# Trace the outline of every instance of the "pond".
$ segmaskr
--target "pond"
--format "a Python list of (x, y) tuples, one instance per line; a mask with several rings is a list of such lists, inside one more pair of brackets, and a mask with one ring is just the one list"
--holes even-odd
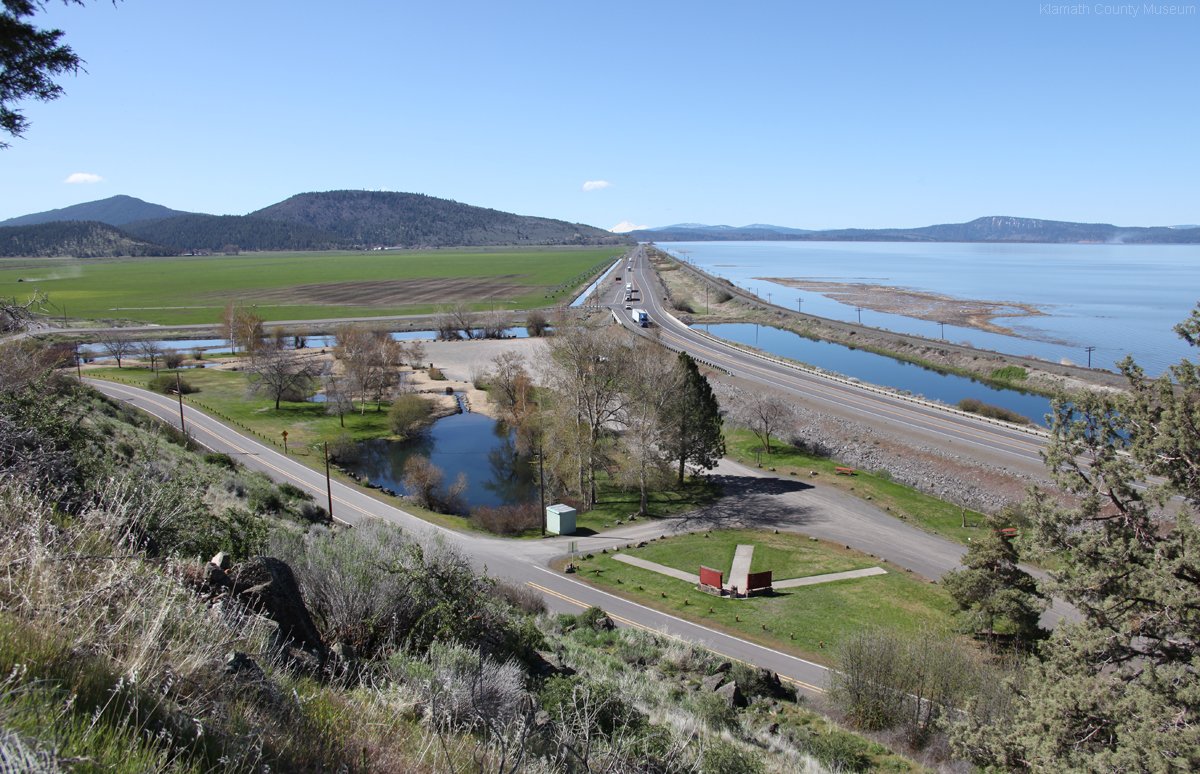
[(415, 455), (425, 455), (444, 473), (444, 484), (450, 487), (461, 472), (466, 475), (468, 485), (463, 497), (468, 508), (526, 503), (538, 500), (536, 473), (528, 458), (517, 454), (512, 431), (500, 422), (478, 413), (465, 412), (437, 420), (423, 437), (409, 441), (371, 440), (359, 443), (359, 460), (344, 464), (345, 469), (364, 477), (373, 484), (402, 493), (406, 491), (402, 481), (405, 463)]
[(809, 339), (787, 330), (748, 323), (725, 323), (691, 326), (728, 340), (755, 347), (765, 352), (795, 360), (865, 382), (892, 388), (952, 405), (968, 397), (1014, 411), (1041, 425), (1045, 424), (1044, 416), (1050, 411), (1050, 398), (1014, 390), (996, 388), (967, 377), (945, 374), (886, 356), (829, 342)]

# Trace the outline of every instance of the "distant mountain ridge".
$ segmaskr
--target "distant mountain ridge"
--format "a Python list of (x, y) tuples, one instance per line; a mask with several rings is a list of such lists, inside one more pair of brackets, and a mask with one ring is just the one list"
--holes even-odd
[(758, 224), (739, 228), (696, 224), (684, 224), (629, 232), (629, 236), (642, 241), (860, 241), (1058, 243), (1151, 244), (1200, 244), (1200, 229), (1173, 227), (1129, 227), (1098, 223), (1081, 223), (1006, 216), (987, 216), (964, 223), (935, 225), (908, 229), (843, 229), (808, 231)]
[[(0, 242), (8, 228), (54, 223), (97, 222), (120, 228), (132, 250), (169, 249), (178, 252), (207, 251), (361, 249), (395, 247), (501, 246), (506, 245), (592, 245), (629, 243), (630, 238), (591, 226), (538, 217), (519, 215), (419, 194), (373, 191), (334, 191), (300, 194), (247, 215), (225, 216), (183, 212), (124, 195), (0, 222)], [(57, 232), (66, 238), (71, 231), (50, 229), (33, 241), (26, 234), (11, 236), (6, 244), (37, 246), (33, 255), (70, 255), (82, 248), (79, 239), (67, 239), (57, 254), (47, 238)], [(104, 240), (95, 242), (96, 254), (109, 255), (120, 239), (108, 239), (109, 251), (103, 248)], [(84, 250), (91, 256), (93, 247)]]
[(93, 221), (119, 227), (137, 221), (186, 215), (190, 213), (171, 209), (162, 205), (147, 202), (131, 196), (117, 195), (106, 199), (78, 204), (58, 209), (16, 217), (0, 222), (0, 227), (35, 225), (58, 221)]

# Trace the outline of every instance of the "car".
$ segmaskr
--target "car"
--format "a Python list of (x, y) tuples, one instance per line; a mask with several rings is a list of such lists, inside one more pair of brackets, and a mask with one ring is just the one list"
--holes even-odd
[(632, 308), (633, 308), (631, 304), (628, 304), (624, 306), (625, 310), (632, 310)]

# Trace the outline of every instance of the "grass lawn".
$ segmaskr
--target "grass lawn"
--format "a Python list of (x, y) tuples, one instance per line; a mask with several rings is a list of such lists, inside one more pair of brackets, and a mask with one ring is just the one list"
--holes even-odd
[(967, 528), (962, 526), (964, 510), (959, 506), (923, 493), (893, 481), (887, 475), (859, 470), (852, 476), (837, 475), (834, 469), (844, 464), (835, 460), (806, 453), (780, 441), (772, 440), (772, 453), (758, 455), (762, 448), (760, 441), (747, 430), (726, 429), (727, 456), (744, 464), (762, 467), (786, 475), (807, 476), (814, 469), (822, 476), (824, 485), (837, 486), (865, 498), (869, 497), (874, 505), (926, 530), (963, 544), (986, 528), (985, 518), (981, 513), (967, 509), (965, 513)]
[[(602, 479), (598, 484), (597, 503), (593, 510), (577, 515), (577, 534), (584, 535), (593, 534), (617, 527), (619, 521), (628, 522), (630, 515), (637, 513), (641, 497), (637, 490), (626, 490)], [(714, 502), (720, 497), (721, 492), (718, 486), (706, 480), (699, 480), (688, 478), (682, 488), (653, 491), (649, 493), (649, 518), (658, 518), (680, 514)]]
[(748, 530), (735, 530), (662, 538), (642, 548), (625, 549), (625, 553), (695, 573), (701, 563), (728, 572), (737, 543), (756, 545), (754, 569), (772, 569), (777, 580), (882, 565), (888, 574), (776, 591), (770, 595), (735, 601), (700, 592), (690, 584), (616, 561), (611, 554), (595, 554), (578, 561), (579, 578), (605, 587), (637, 601), (691, 620), (701, 621), (758, 642), (829, 664), (841, 639), (855, 631), (875, 626), (908, 633), (953, 629), (953, 603), (941, 587), (918, 580), (902, 570), (866, 555), (797, 535)]
[[(180, 372), (182, 379), (199, 391), (183, 397), (185, 402), (278, 445), (282, 443), (281, 431), (287, 430), (289, 452), (299, 456), (314, 452), (311, 447), (326, 441), (332, 441), (344, 432), (357, 440), (390, 436), (387, 417), (387, 406), (376, 412), (372, 403), (368, 405), (365, 413), (355, 412), (344, 415), (345, 429), (341, 427), (338, 417), (326, 414), (326, 406), (320, 403), (282, 401), (277, 412), (273, 401), (264, 396), (247, 395), (248, 378), (246, 373), (209, 369), (185, 369)], [(145, 388), (153, 377), (153, 371), (140, 367), (106, 367), (87, 369), (85, 376), (112, 379)], [(175, 372), (164, 369), (160, 373), (171, 374)]]
[(622, 246), (603, 247), (467, 248), (422, 251), (254, 253), (233, 257), (195, 257), (86, 260), (70, 259), (0, 259), (0, 296), (25, 298), (36, 288), (47, 293), (51, 302), (73, 319), (125, 319), (164, 324), (217, 323), (228, 300), (252, 306), (265, 321), (428, 313), (441, 305), (461, 301), (479, 308), (521, 309), (551, 305), (567, 298), (625, 250)]

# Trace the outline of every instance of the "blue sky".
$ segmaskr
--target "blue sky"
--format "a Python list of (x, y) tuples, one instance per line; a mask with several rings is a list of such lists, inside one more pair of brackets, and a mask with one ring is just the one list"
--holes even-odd
[(135, 0), (64, 7), (54, 0), (37, 19), (66, 31), (66, 40), (87, 62), (87, 73), (65, 80), (66, 95), (53, 103), (25, 103), (33, 127), (0, 156), (0, 219), (123, 193), (183, 210), (243, 214), (304, 191), (358, 188), (420, 192), (484, 206), (599, 225), (768, 222), (801, 228), (915, 226), (999, 214), (1139, 225), (1200, 223), (1197, 75), (1200, 70), (1200, 9), (1182, 0), (1183, 16), (1152, 12), (1159, 4), (995, 2), (734, 2), (457, 1)]

